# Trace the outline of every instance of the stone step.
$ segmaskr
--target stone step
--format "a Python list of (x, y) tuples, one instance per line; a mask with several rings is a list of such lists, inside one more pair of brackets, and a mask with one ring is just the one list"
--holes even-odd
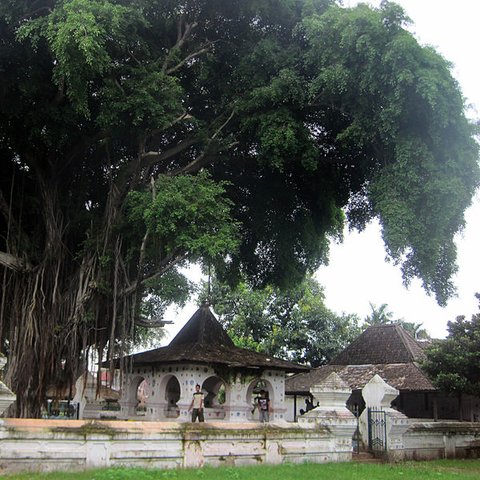
[(376, 457), (370, 452), (360, 451), (362, 452), (356, 453), (354, 452), (352, 456), (352, 460), (353, 462), (362, 463), (382, 463), (381, 459), (380, 459)]

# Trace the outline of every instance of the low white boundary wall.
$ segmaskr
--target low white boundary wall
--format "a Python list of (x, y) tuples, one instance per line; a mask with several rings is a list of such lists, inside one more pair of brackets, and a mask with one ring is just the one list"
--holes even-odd
[(170, 468), (230, 465), (273, 464), (284, 463), (347, 461), (352, 458), (352, 442), (346, 442), (340, 447), (330, 429), (319, 425), (301, 426), (284, 423), (280, 424), (230, 423), (213, 422), (203, 423), (109, 421), (0, 419), (0, 474), (27, 471), (79, 470), (83, 469), (122, 466), (160, 468)]
[(399, 453), (402, 460), (424, 460), (448, 458), (480, 458), (480, 423), (444, 421), (436, 422), (416, 422), (411, 419), (411, 424), (403, 436), (403, 448), (400, 452), (396, 451), (397, 457)]
[[(213, 422), (204, 423), (166, 422), (0, 419), (0, 474), (33, 471), (75, 470), (120, 466), (154, 468), (193, 468), (205, 465), (222, 466), (313, 462), (313, 463), (348, 461), (352, 459), (352, 437), (355, 427), (350, 418), (339, 417), (334, 420), (317, 416), (306, 416), (301, 424), (273, 423), (268, 424), (248, 423)], [(441, 459), (446, 458), (480, 458), (480, 424), (465, 422), (411, 422), (396, 443), (391, 443), (389, 450), (378, 454), (388, 461)]]

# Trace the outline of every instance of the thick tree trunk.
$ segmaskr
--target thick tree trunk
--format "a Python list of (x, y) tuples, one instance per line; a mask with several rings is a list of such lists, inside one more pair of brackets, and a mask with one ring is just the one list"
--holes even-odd
[(8, 367), (5, 377), (6, 382), (17, 395), (15, 415), (19, 417), (39, 417), (46, 398), (47, 388), (63, 386), (68, 389), (84, 363), (83, 352), (86, 337), (92, 327), (85, 320), (85, 310), (92, 296), (96, 266), (94, 255), (86, 251), (84, 258), (74, 258), (66, 245), (64, 236), (66, 230), (53, 186), (42, 183), (41, 191), (43, 214), (42, 222), (45, 233), (45, 240), (35, 242), (43, 246), (41, 255), (36, 265), (28, 269), (15, 268), (19, 262), (3, 266), (7, 269), (4, 279), (4, 298), (2, 308), (4, 323), (2, 336), (8, 340)]

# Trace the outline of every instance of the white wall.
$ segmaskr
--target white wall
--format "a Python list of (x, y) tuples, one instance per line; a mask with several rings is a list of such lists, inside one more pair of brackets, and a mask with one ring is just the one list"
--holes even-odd
[(290, 426), (285, 422), (278, 424), (270, 424), (211, 422), (203, 424), (183, 422), (81, 421), (13, 419), (0, 419), (0, 474), (27, 471), (79, 470), (83, 469), (121, 466), (151, 468), (169, 468), (232, 465), (248, 465), (288, 463), (346, 461), (351, 458), (351, 443), (339, 448), (329, 429), (317, 425), (313, 428)]
[[(179, 413), (178, 420), (188, 421), (191, 415), (188, 410), (197, 383), (203, 385), (208, 378), (217, 376), (215, 369), (207, 365), (181, 364), (152, 367), (148, 366), (135, 368), (131, 374), (125, 376), (119, 403), (121, 407), (120, 418), (126, 419), (143, 420), (136, 412), (137, 398), (137, 386), (141, 380), (146, 380), (145, 420), (160, 421), (166, 418), (165, 414), (167, 403), (165, 396), (166, 381), (173, 376), (178, 380), (180, 387), (180, 398), (177, 403)], [(257, 378), (246, 372), (229, 372), (229, 378), (220, 378), (225, 382), (226, 400), (217, 410), (206, 408), (204, 413), (207, 419), (223, 418), (227, 421), (240, 422), (248, 420), (257, 420), (252, 414), (253, 387), (260, 378), (267, 383), (273, 410), (270, 419), (274, 421), (281, 421), (285, 419), (285, 372), (276, 370), (264, 370)]]
[(480, 424), (476, 422), (461, 422), (451, 421), (429, 422), (419, 422), (411, 421), (410, 427), (403, 436), (403, 446), (402, 459), (411, 460), (426, 460), (444, 458), (480, 458)]

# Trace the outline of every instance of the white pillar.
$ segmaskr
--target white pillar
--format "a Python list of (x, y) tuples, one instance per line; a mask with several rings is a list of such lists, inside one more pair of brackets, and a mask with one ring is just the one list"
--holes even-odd
[(225, 420), (232, 422), (247, 422), (251, 414), (252, 406), (248, 401), (248, 384), (239, 372), (234, 379), (236, 380), (229, 385), (228, 392), (224, 405), (225, 415)]
[(298, 422), (300, 426), (308, 428), (317, 425), (327, 426), (332, 435), (331, 440), (332, 461), (347, 461), (352, 459), (352, 440), (356, 427), (356, 418), (346, 407), (346, 402), (351, 394), (351, 390), (347, 384), (334, 372), (327, 377), (323, 383), (311, 387), (310, 391), (315, 398), (319, 402), (319, 406), (299, 417)]
[(364, 442), (368, 437), (368, 408), (378, 409), (384, 411), (386, 415), (386, 447), (388, 454), (391, 459), (400, 459), (402, 456), (402, 451), (404, 447), (403, 440), (403, 435), (409, 426), (409, 422), (408, 417), (394, 409), (391, 406), (392, 401), (399, 395), (399, 391), (385, 382), (377, 373), (365, 386), (362, 391), (362, 394), (366, 404), (366, 408), (360, 417), (360, 431)]

